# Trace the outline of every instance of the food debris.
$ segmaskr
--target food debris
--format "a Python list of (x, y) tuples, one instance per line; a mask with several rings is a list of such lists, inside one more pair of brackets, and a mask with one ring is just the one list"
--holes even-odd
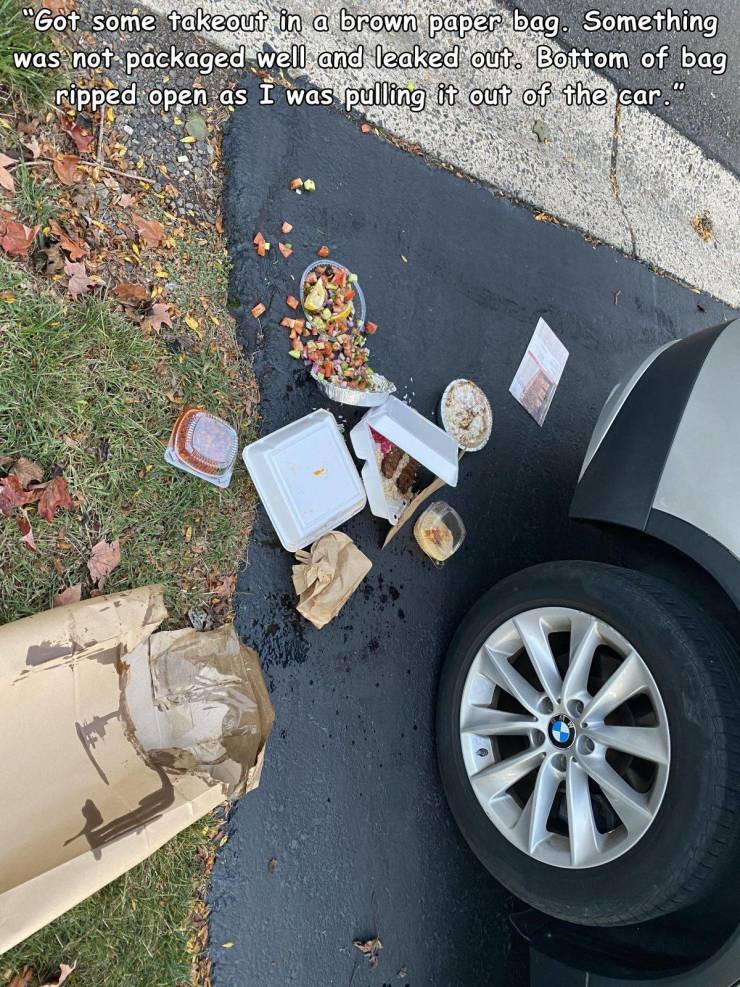
[(324, 245), (319, 248), (316, 253), (318, 257), (324, 259), (330, 257), (330, 251), (329, 247)]
[(298, 299), (294, 295), (289, 295), (286, 300), (286, 304), (292, 309), (295, 310), (299, 307), (300, 303)]
[(293, 225), (286, 221), (283, 221), (281, 228), (281, 232), (284, 234), (289, 234), (293, 229)]
[(370, 133), (372, 128), (371, 128), (370, 124), (366, 123), (363, 123), (360, 129), (363, 134), (365, 134)]
[(293, 252), (293, 248), (290, 244), (286, 244), (279, 242), (278, 246), (279, 250), (283, 257), (287, 259), (291, 256)]
[(327, 471), (325, 467), (323, 467), (313, 471), (313, 475), (317, 477), (318, 477), (326, 473)]
[(700, 238), (705, 242), (710, 242), (714, 237), (713, 225), (710, 217), (707, 211), (695, 215), (691, 221), (691, 226)]
[(316, 188), (316, 185), (313, 179), (307, 179), (303, 184), (303, 188), (308, 192), (315, 192)]
[(251, 309), (251, 313), (254, 318), (258, 318), (263, 315), (266, 310), (266, 306), (262, 303), (258, 303)]
[(378, 966), (379, 959), (378, 955), (383, 946), (381, 939), (377, 936), (366, 941), (354, 940), (353, 944), (362, 954), (368, 958), (370, 968), (374, 969)]
[(290, 181), (289, 186), (290, 190), (298, 190), (303, 188), (304, 184), (302, 178), (295, 178)]

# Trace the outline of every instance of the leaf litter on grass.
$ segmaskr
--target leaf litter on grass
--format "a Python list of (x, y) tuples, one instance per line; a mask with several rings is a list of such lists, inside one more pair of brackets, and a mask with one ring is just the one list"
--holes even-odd
[[(203, 406), (230, 419), (246, 441), (254, 435), (254, 410), (259, 397), (254, 377), (238, 346), (226, 302), (228, 263), (220, 214), (212, 222), (193, 222), (170, 210), (180, 193), (165, 164), (128, 156), (127, 140), (109, 107), (104, 118), (71, 111), (18, 112), (8, 132), (0, 129), (0, 324), (3, 336), (0, 360), (0, 503), (0, 555), (11, 562), (0, 571), (0, 622), (15, 619), (54, 605), (62, 606), (92, 595), (159, 580), (165, 584), (170, 626), (181, 626), (194, 606), (216, 623), (229, 619), (236, 570), (251, 524), (254, 495), (242, 470), (224, 493), (171, 470), (161, 457), (173, 422), (184, 405)], [(0, 963), (0, 984), (27, 974), (27, 987), (61, 983), (59, 964), (80, 963), (70, 983), (120, 987), (122, 976), (134, 987), (210, 984), (207, 907), (201, 897), (221, 838), (220, 823), (206, 820), (179, 836), (151, 858), (5, 955)], [(209, 189), (218, 183), (220, 148), (206, 119), (189, 121), (188, 133), (211, 148), (212, 166), (198, 180)], [(74, 0), (49, 0), (49, 9), (74, 9)], [(153, 188), (152, 167), (165, 179)]]

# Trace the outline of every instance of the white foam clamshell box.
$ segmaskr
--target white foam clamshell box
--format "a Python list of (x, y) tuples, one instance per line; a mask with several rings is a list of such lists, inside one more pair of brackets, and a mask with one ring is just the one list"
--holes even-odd
[(389, 503), (384, 493), (382, 478), (375, 454), (375, 442), (370, 431), (370, 427), (396, 445), (448, 485), (455, 488), (458, 478), (458, 446), (450, 435), (403, 402), (391, 396), (380, 406), (369, 411), (351, 431), (350, 437), (355, 454), (366, 461), (362, 469), (362, 478), (367, 494), (370, 509), (374, 515), (385, 518), (392, 524), (396, 524), (400, 512), (399, 505)]
[(243, 451), (243, 459), (269, 517), (284, 548), (291, 553), (309, 545), (322, 535), (338, 527), (363, 509), (367, 501), (362, 482), (334, 416), (326, 410), (318, 410), (248, 445)]

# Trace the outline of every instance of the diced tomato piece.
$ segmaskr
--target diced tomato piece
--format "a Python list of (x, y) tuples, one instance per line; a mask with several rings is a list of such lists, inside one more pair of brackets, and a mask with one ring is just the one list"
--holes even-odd
[(265, 243), (265, 239), (262, 233), (258, 232), (253, 239), (254, 246), (258, 246)]
[(326, 360), (322, 366), (322, 372), (326, 378), (331, 377), (334, 369), (332, 363)]
[(288, 258), (293, 254), (293, 249), (289, 246), (280, 242), (279, 242), (278, 246), (281, 253), (284, 258)]
[(328, 258), (330, 255), (330, 251), (329, 247), (324, 245), (319, 248), (316, 253), (319, 258)]
[(266, 310), (266, 306), (262, 303), (258, 303), (251, 309), (251, 313), (254, 318), (259, 318)]
[(295, 328), (295, 320), (288, 317), (286, 317), (281, 320), (281, 326), (287, 328), (291, 329), (291, 330)]
[(350, 288), (344, 292), (344, 303), (351, 301), (355, 297), (355, 293), (354, 289)]
[(300, 178), (295, 178), (290, 181), (289, 186), (291, 190), (295, 190), (303, 187), (303, 180)]
[(299, 303), (298, 299), (291, 295), (289, 295), (286, 300), (286, 304), (292, 309), (294, 310), (298, 309), (300, 303)]
[(339, 268), (335, 270), (333, 281), (335, 285), (340, 288), (346, 286), (346, 282), (347, 272), (343, 269)]
[(372, 322), (366, 321), (364, 324), (364, 329), (365, 333), (371, 335), (377, 332), (378, 326)]

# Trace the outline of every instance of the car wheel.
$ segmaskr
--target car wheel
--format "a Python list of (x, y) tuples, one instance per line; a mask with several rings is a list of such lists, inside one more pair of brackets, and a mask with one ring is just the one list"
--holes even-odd
[(441, 777), (452, 812), (467, 842), (488, 870), (522, 901), (569, 922), (606, 926), (636, 923), (682, 908), (707, 895), (738, 860), (740, 686), (737, 648), (722, 628), (673, 585), (633, 571), (588, 562), (560, 562), (530, 568), (499, 583), (466, 616), (451, 645), (442, 671), (437, 710), (437, 741)]

